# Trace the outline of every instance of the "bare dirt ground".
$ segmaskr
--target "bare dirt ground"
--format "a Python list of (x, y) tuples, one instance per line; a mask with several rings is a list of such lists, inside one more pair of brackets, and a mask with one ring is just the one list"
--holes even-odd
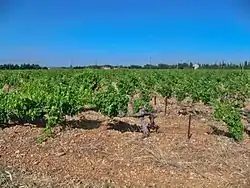
[[(160, 127), (159, 133), (151, 133), (150, 137), (142, 139), (142, 132), (135, 131), (135, 124), (139, 124), (139, 120), (135, 118), (117, 118), (117, 123), (112, 126), (107, 124), (107, 118), (93, 111), (88, 111), (81, 114), (68, 123), (72, 126), (63, 131), (55, 130), (55, 136), (42, 143), (38, 142), (36, 138), (42, 133), (42, 129), (34, 126), (22, 126), (18, 125), (0, 130), (0, 187), (97, 187), (183, 187), (187, 188), (206, 187), (250, 187), (250, 139), (246, 136), (243, 142), (237, 143), (227, 136), (227, 128), (220, 123), (210, 120), (210, 109), (202, 105), (196, 105), (197, 109), (203, 112), (202, 116), (192, 118), (191, 130), (192, 136), (190, 140), (187, 139), (188, 116), (179, 116), (177, 112), (179, 108), (176, 104), (168, 104), (169, 115), (164, 116), (163, 112), (159, 112), (156, 122)], [(164, 109), (163, 99), (157, 99), (157, 109)]]

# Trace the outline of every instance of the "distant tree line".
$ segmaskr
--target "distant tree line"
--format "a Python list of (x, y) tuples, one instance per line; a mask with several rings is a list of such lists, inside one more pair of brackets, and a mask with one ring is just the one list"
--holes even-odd
[[(211, 64), (205, 64), (188, 62), (188, 63), (168, 64), (161, 64), (155, 65), (151, 64), (139, 65), (133, 65), (125, 66), (121, 65), (117, 66), (109, 65), (98, 65), (80, 66), (60, 67), (56, 67), (54, 68), (71, 69), (82, 69), (86, 68), (97, 69), (104, 69), (102, 68), (111, 69), (119, 68), (130, 69), (193, 69), (193, 68), (196, 63), (199, 67), (199, 69), (250, 69), (250, 61), (245, 61), (244, 63), (236, 64), (223, 62)], [(42, 69), (50, 69), (47, 67), (41, 67), (40, 65), (36, 64), (24, 64), (26, 63), (18, 65), (19, 64), (4, 64), (0, 65), (0, 70), (4, 70), (8, 69), (11, 70), (21, 70)]]
[(155, 65), (151, 64), (141, 65), (133, 65), (127, 66), (119, 65), (121, 66), (103, 65), (98, 65), (82, 66), (78, 66), (72, 67), (70, 68), (77, 69), (89, 68), (96, 69), (108, 68), (111, 69), (117, 68), (136, 69), (193, 69), (194, 65), (197, 64), (199, 67), (199, 69), (242, 69), (242, 68), (246, 69), (250, 69), (250, 61), (245, 61), (244, 63), (236, 64), (223, 62), (211, 64), (191, 63), (193, 62), (186, 63), (170, 64), (161, 64)]
[(15, 64), (3, 64), (1, 65), (0, 66), (0, 70), (23, 70), (38, 69), (49, 69), (46, 67), (41, 67), (40, 65), (36, 64), (19, 64), (21, 65)]

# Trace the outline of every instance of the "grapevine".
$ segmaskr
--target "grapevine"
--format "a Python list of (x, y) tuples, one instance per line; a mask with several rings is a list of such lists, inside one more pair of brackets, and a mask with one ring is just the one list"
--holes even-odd
[[(210, 105), (214, 110), (214, 116), (216, 120), (225, 122), (231, 135), (234, 139), (239, 141), (243, 139), (243, 126), (241, 122), (241, 118), (240, 109), (244, 107), (250, 95), (250, 75), (248, 72), (215, 70), (201, 70), (197, 71), (185, 70), (126, 70), (120, 69), (108, 71), (100, 70), (84, 69), (86, 70), (65, 70), (9, 71), (2, 71), (0, 75), (0, 88), (7, 84), (13, 88), (10, 92), (0, 91), (0, 125), (4, 126), (11, 122), (18, 123), (33, 123), (41, 120), (45, 122), (44, 126), (46, 134), (51, 134), (52, 128), (60, 124), (66, 120), (66, 116), (72, 116), (78, 114), (87, 106), (92, 106), (103, 114), (112, 118), (121, 114), (126, 114), (128, 111), (128, 104), (131, 97), (134, 103), (134, 112), (139, 112), (141, 107), (145, 107), (147, 111), (152, 111), (152, 107), (150, 104), (151, 98), (160, 95), (165, 98), (165, 101), (172, 97), (176, 98), (179, 104), (187, 98), (191, 98), (193, 104), (197, 102), (202, 102), (206, 105)], [(135, 94), (140, 97), (134, 98)]]

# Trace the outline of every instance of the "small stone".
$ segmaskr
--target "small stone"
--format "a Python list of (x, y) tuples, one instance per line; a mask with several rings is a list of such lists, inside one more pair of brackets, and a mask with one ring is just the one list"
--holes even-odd
[(60, 157), (61, 156), (66, 155), (66, 153), (64, 152), (58, 152), (60, 153), (56, 153), (56, 156)]
[(250, 124), (246, 125), (246, 130), (249, 131), (250, 131)]
[(22, 168), (21, 171), (21, 173), (25, 173), (27, 171), (26, 168)]
[(203, 122), (205, 122), (207, 120), (204, 118), (199, 119)]

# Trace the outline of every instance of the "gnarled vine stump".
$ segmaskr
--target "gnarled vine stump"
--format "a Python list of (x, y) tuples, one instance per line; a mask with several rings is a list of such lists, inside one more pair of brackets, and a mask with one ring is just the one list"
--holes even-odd
[[(141, 129), (143, 133), (143, 137), (148, 137), (150, 134), (150, 130), (156, 130), (154, 131), (158, 132), (159, 126), (155, 124), (154, 118), (155, 120), (155, 115), (151, 113), (146, 112), (144, 108), (142, 108), (141, 110), (140, 108), (139, 115), (141, 125)], [(148, 116), (149, 118), (149, 122), (148, 124), (145, 120), (145, 116)]]

